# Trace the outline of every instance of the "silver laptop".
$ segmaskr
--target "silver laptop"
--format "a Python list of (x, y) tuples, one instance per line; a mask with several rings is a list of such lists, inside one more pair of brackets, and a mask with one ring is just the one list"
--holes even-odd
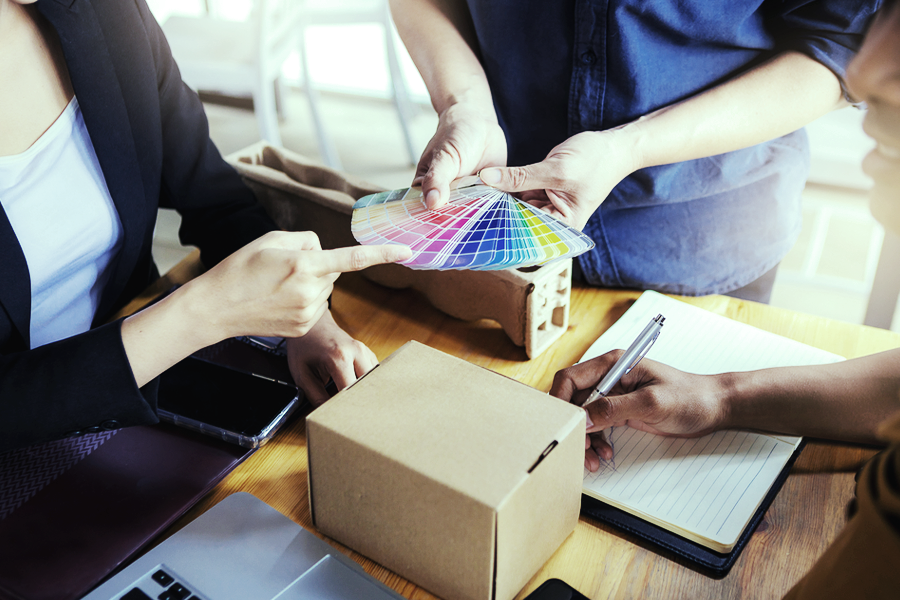
[(398, 600), (401, 596), (366, 573), (357, 563), (254, 496), (244, 492), (232, 494), (87, 595), (83, 600), (307, 600), (347, 600), (351, 599)]

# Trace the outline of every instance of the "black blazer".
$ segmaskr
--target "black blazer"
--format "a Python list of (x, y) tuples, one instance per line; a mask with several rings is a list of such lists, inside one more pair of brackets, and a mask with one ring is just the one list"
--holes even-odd
[(202, 260), (208, 267), (265, 232), (276, 228), (234, 170), (226, 164), (209, 138), (208, 125), (199, 97), (183, 83), (164, 36), (143, 0), (39, 0), (37, 8), (59, 34), (74, 90), (103, 173), (124, 230), (124, 242), (115, 260), (91, 331), (29, 351), (30, 283), (26, 260), (4, 211), (0, 208), (0, 451), (97, 428), (108, 429), (156, 422), (156, 382), (138, 389), (121, 342), (120, 322), (103, 325), (116, 311), (158, 276), (150, 251), (158, 206), (176, 208), (184, 219), (180, 234), (183, 243), (200, 246)]

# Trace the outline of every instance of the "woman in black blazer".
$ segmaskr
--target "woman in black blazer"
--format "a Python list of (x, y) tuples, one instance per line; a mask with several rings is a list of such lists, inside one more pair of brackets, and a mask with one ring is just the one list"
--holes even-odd
[[(0, 159), (23, 154), (54, 123), (75, 95), (110, 197), (121, 222), (121, 242), (111, 259), (90, 330), (31, 349), (31, 289), (28, 262), (7, 214), (0, 205), (0, 451), (88, 430), (156, 423), (156, 377), (167, 368), (198, 349), (230, 336), (251, 334), (289, 337), (292, 372), (313, 402), (324, 401), (322, 383), (298, 375), (327, 372), (341, 388), (375, 364), (374, 355), (335, 325), (326, 304), (338, 272), (406, 258), (408, 248), (348, 248), (322, 252), (315, 234), (278, 232), (234, 170), (225, 163), (209, 138), (208, 125), (199, 98), (182, 82), (162, 32), (142, 0), (0, 0)], [(174, 208), (182, 215), (181, 241), (200, 247), (202, 261), (211, 270), (157, 304), (129, 318), (105, 324), (116, 311), (158, 276), (150, 251), (157, 210), (160, 206)], [(30, 227), (53, 224), (53, 213), (30, 216)], [(78, 203), (78, 189), (63, 200)], [(4, 198), (4, 182), (0, 179), (0, 203)]]

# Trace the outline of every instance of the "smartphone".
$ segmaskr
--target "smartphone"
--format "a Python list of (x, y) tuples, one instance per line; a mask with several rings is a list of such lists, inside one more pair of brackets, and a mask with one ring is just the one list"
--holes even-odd
[(301, 403), (298, 390), (295, 386), (188, 356), (161, 375), (158, 397), (158, 414), (161, 420), (249, 448), (255, 448), (266, 443), (276, 432)]
[(238, 336), (238, 340), (265, 351), (276, 355), (283, 356), (287, 356), (286, 342), (286, 338), (257, 336)]
[(549, 579), (542, 584), (524, 599), (527, 600), (588, 600), (588, 598), (563, 581), (558, 579)]

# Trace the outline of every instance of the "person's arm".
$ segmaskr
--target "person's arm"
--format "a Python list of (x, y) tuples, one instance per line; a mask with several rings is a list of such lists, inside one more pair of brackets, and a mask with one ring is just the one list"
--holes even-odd
[(638, 169), (712, 156), (747, 147), (788, 134), (829, 112), (846, 104), (838, 77), (824, 65), (799, 52), (788, 51), (730, 80), (676, 104), (660, 109), (635, 121), (610, 130), (581, 132), (555, 147), (542, 162), (521, 167), (483, 169), (480, 174), (485, 183), (509, 192), (526, 192), (524, 198), (580, 229), (620, 181)]
[[(162, 120), (163, 156), (163, 204), (176, 209), (182, 216), (181, 238), (183, 243), (200, 247), (202, 261), (210, 268), (239, 248), (268, 232), (278, 229), (233, 168), (224, 161), (210, 138), (207, 120), (198, 96), (183, 82), (162, 31), (146, 7), (139, 3), (156, 68)], [(372, 352), (341, 329), (326, 309), (310, 330), (310, 334), (290, 341), (287, 347), (289, 364), (296, 382), (310, 400), (317, 403), (325, 400), (324, 385), (331, 377), (341, 389), (377, 363)]]
[(465, 2), (458, 0), (390, 0), (392, 17), (402, 38), (428, 89), (432, 103), (439, 117), (438, 127), (419, 161), (413, 183), (422, 185), (427, 205), (433, 208), (445, 203), (449, 197), (449, 184), (456, 178), (474, 173), (488, 166), (501, 166), (506, 164), (507, 150), (505, 137), (498, 123), (487, 78), (476, 53), (477, 43), (473, 26)]
[[(140, 124), (165, 123), (163, 150), (158, 139), (141, 137), (135, 141), (155, 177), (159, 172), (154, 160), (175, 161), (163, 166), (163, 185), (186, 202), (183, 206), (214, 268), (136, 315), (30, 350), (11, 315), (0, 312), (0, 451), (76, 434), (157, 422), (155, 376), (199, 348), (233, 335), (302, 335), (318, 325), (327, 310), (327, 299), (339, 272), (409, 256), (408, 248), (359, 247), (321, 251), (316, 234), (269, 231), (275, 228), (231, 168), (226, 165), (208, 139), (202, 107), (183, 113), (162, 113), (170, 91), (177, 90), (176, 101), (183, 88), (160, 85), (160, 113), (153, 112), (154, 98), (140, 97), (148, 103)], [(123, 2), (114, 4), (121, 13), (105, 14), (117, 27), (106, 32), (113, 50), (145, 48), (139, 35), (142, 26), (162, 35), (141, 1), (134, 4), (144, 11), (139, 22), (132, 7)], [(147, 284), (150, 230), (132, 246), (141, 247), (140, 268), (133, 273), (127, 293), (134, 294)], [(152, 77), (157, 71), (142, 58), (136, 76)], [(183, 146), (169, 129), (189, 128)], [(19, 270), (26, 278), (7, 281), (11, 285), (27, 287), (27, 271)], [(151, 197), (144, 208), (155, 212), (156, 204)], [(12, 230), (7, 227), (2, 234), (16, 243)], [(267, 231), (271, 232), (243, 247), (238, 247)], [(162, 48), (157, 37), (150, 50)], [(196, 153), (179, 153), (189, 147)]]
[[(186, 284), (161, 301), (132, 316), (53, 343), (28, 350), (0, 354), (0, 451), (94, 430), (111, 429), (157, 422), (155, 376), (200, 348), (234, 335), (251, 334), (284, 336), (304, 334), (325, 312), (331, 285), (339, 270), (360, 268), (409, 253), (406, 247), (390, 246), (387, 256), (374, 246), (324, 251), (297, 247), (318, 245), (313, 233), (274, 232), (245, 247), (207, 273)], [(0, 341), (8, 342), (9, 330)]]
[[(715, 375), (693, 375), (644, 358), (608, 395), (587, 406), (588, 434), (596, 434), (609, 427), (624, 425), (657, 434), (695, 437), (722, 429), (746, 429), (872, 444), (878, 443), (876, 433), (879, 424), (900, 408), (900, 349), (833, 364), (799, 367), (788, 367)], [(619, 356), (621, 351), (615, 351), (556, 373), (550, 394), (580, 405)], [(599, 464), (597, 457), (612, 458), (612, 449), (600, 435), (593, 435), (586, 453), (586, 462), (593, 471)]]
[(339, 273), (408, 258), (410, 249), (403, 246), (360, 246), (321, 251), (316, 235), (310, 232), (272, 232), (249, 244), (206, 273), (186, 284), (161, 301), (126, 319), (122, 326), (122, 342), (137, 384), (140, 388), (180, 360), (197, 350), (227, 338), (244, 335), (287, 337), (302, 337), (315, 325), (327, 310), (327, 300)]

